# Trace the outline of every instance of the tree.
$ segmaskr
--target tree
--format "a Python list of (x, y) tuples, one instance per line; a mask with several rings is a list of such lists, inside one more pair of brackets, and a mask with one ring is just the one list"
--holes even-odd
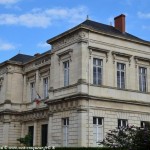
[(128, 127), (117, 128), (113, 130), (111, 130), (106, 134), (106, 138), (101, 142), (98, 142), (106, 147), (107, 147), (115, 149), (126, 150), (150, 150), (150, 128), (141, 128), (133, 126), (126, 126)]
[(30, 134), (26, 135), (24, 138), (20, 138), (16, 140), (18, 141), (25, 146), (30, 146), (30, 142), (32, 138)]

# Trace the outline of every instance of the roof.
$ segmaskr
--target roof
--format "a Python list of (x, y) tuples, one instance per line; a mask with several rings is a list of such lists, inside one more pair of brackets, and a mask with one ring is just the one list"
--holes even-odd
[(90, 20), (85, 20), (85, 21), (71, 29), (57, 36), (55, 36), (55, 37), (48, 40), (46, 41), (49, 43), (50, 43), (58, 39), (63, 36), (64, 36), (68, 33), (70, 33), (80, 28), (84, 28), (94, 31), (101, 32), (114, 36), (118, 36), (124, 38), (128, 40), (133, 40), (139, 42), (143, 42), (147, 44), (150, 44), (150, 42), (137, 37), (131, 34), (127, 33), (128, 32), (123, 33), (114, 27), (113, 26), (104, 24)]
[(18, 62), (25, 63), (29, 61), (33, 58), (33, 56), (22, 54), (17, 54), (17, 55), (9, 59), (10, 61), (14, 61)]

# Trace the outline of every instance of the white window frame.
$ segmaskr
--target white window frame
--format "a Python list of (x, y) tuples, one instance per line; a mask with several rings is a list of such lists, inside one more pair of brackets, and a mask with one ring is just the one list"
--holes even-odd
[(30, 94), (31, 98), (31, 101), (34, 101), (35, 97), (35, 82), (31, 82), (30, 85), (30, 92), (31, 96)]
[(150, 127), (150, 121), (141, 121), (141, 128), (146, 128)]
[(43, 97), (46, 98), (48, 97), (48, 93), (49, 81), (48, 77), (44, 77), (46, 78), (43, 78)]
[(70, 64), (68, 59), (67, 61), (65, 61), (63, 62), (64, 72), (64, 86), (68, 86), (69, 84), (69, 66)]
[[(121, 89), (125, 89), (126, 85), (126, 64), (118, 62), (117, 63), (117, 88)], [(124, 83), (122, 83), (122, 78), (121, 74), (124, 73), (124, 78), (123, 76)], [(118, 78), (118, 74), (119, 72), (119, 76)], [(123, 70), (122, 68), (123, 65)]]
[(69, 129), (69, 117), (65, 118), (62, 119), (63, 130), (62, 128), (63, 132), (62, 130), (63, 134), (62, 132), (63, 138), (62, 137), (63, 140), (63, 146), (67, 147), (68, 145)]
[[(93, 117), (93, 143), (94, 141), (93, 146), (97, 146), (99, 141), (102, 141), (104, 137), (104, 124), (103, 126), (104, 122), (104, 118), (102, 117)], [(95, 139), (94, 135), (95, 133), (95, 128), (96, 130), (96, 142)], [(94, 118), (96, 121), (96, 123), (94, 123)], [(100, 121), (101, 123), (100, 125), (99, 120), (102, 120)]]
[[(139, 65), (139, 71), (138, 69), (139, 73), (139, 91), (143, 92), (147, 92), (147, 68), (143, 67), (140, 67)], [(145, 73), (142, 72), (145, 71)], [(145, 81), (144, 79), (145, 77)]]
[[(129, 126), (128, 125), (128, 120), (126, 119), (118, 119), (118, 129), (125, 127)], [(125, 122), (125, 126), (124, 124)], [(121, 123), (119, 123), (119, 122), (120, 122)], [(119, 125), (120, 124), (120, 127)]]
[[(93, 83), (95, 85), (102, 85), (103, 79), (103, 59), (97, 58), (94, 57), (93, 60)], [(96, 78), (94, 78), (95, 77), (94, 74), (94, 68), (96, 68)], [(96, 60), (96, 64), (94, 64), (94, 60)], [(98, 72), (99, 68), (101, 71), (102, 72)], [(100, 61), (100, 64), (98, 64), (98, 61)], [(100, 77), (99, 75), (100, 73)]]

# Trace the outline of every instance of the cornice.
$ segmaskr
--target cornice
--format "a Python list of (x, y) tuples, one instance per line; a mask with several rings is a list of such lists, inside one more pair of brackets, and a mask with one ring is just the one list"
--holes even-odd
[(49, 100), (48, 99), (45, 103), (49, 105), (50, 105), (60, 102), (71, 101), (75, 99), (81, 100), (79, 99), (94, 100), (101, 101), (110, 102), (121, 103), (128, 104), (137, 105), (144, 106), (148, 106), (149, 108), (150, 104), (150, 103), (146, 102), (138, 101), (134, 100), (118, 99), (107, 97), (102, 97), (94, 96), (83, 93), (78, 93), (80, 94), (76, 94), (69, 96), (57, 99)]
[(144, 50), (139, 50), (132, 48), (127, 47), (118, 45), (116, 44), (109, 43), (96, 40), (90, 39), (89, 41), (93, 43), (99, 44), (111, 47), (111, 50), (113, 48), (117, 48), (127, 50), (130, 52), (132, 51), (138, 53), (143, 54), (150, 55), (150, 52), (142, 51)]
[(139, 44), (150, 46), (150, 43), (146, 42), (142, 41), (144, 42), (141, 41), (130, 39), (125, 38), (120, 36), (114, 35), (107, 33), (95, 30), (92, 28), (85, 27), (84, 25), (80, 25), (78, 26), (73, 28), (55, 37), (48, 40), (47, 41), (48, 44), (51, 44), (56, 41), (63, 37), (72, 33), (78, 30), (85, 29), (83, 30), (88, 30), (88, 31), (100, 34), (105, 36), (114, 37), (112, 38), (116, 37), (115, 38), (123, 40), (128, 41)]

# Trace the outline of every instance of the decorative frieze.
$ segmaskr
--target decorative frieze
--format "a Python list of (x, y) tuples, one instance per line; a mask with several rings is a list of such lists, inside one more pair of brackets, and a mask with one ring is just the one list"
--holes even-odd
[(57, 103), (53, 103), (49, 105), (49, 108), (50, 112), (57, 112), (67, 110), (73, 109), (77, 107), (78, 107), (78, 100), (74, 100), (73, 102), (73, 100), (69, 101), (65, 101), (64, 99), (64, 101), (62, 100), (61, 102)]
[(29, 112), (23, 112), (23, 114), (21, 118), (22, 123), (23, 122), (36, 120), (43, 119), (47, 119), (48, 117), (48, 110), (43, 110), (39, 111), (41, 110), (37, 110), (34, 112), (35, 111)]
[(70, 44), (73, 44), (74, 42), (78, 42), (84, 39), (87, 39), (88, 37), (88, 33), (85, 31), (78, 31), (80, 32), (75, 32), (73, 35), (73, 33), (65, 37), (58, 40), (57, 42), (53, 43), (52, 47), (54, 51), (55, 50), (56, 50), (60, 48), (61, 46), (61, 48)]
[(39, 69), (39, 68), (48, 64), (50, 65), (51, 61), (51, 57), (49, 56), (45, 57), (44, 57), (34, 61), (35, 62), (30, 62), (32, 63), (28, 64), (24, 67), (24, 71), (27, 72), (33, 70)]

